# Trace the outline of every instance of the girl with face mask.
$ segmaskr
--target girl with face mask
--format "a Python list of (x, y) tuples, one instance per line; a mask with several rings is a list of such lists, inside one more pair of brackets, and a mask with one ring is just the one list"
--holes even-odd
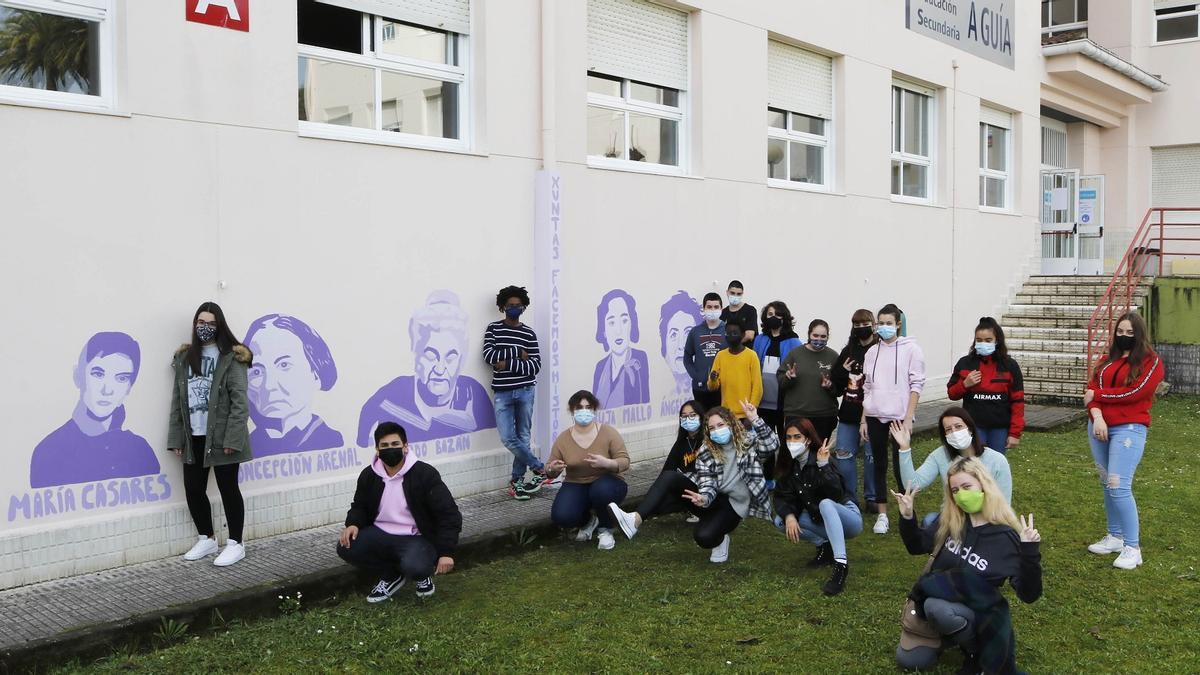
[(1129, 312), (1118, 319), (1107, 356), (1096, 368), (1090, 380), (1084, 399), (1089, 415), (1088, 437), (1094, 459), (1100, 471), (1107, 525), (1107, 535), (1087, 548), (1098, 556), (1119, 553), (1112, 566), (1122, 569), (1134, 569), (1143, 562), (1140, 545), (1138, 512), (1132, 492), (1132, 479), (1145, 449), (1154, 396), (1164, 377), (1164, 365), (1149, 343), (1145, 322), (1137, 313)]
[(835, 461), (844, 478), (853, 499), (856, 495), (857, 481), (857, 458), (862, 457), (863, 493), (863, 503), (873, 505), (875, 501), (874, 470), (870, 444), (862, 439), (858, 430), (863, 411), (863, 362), (867, 352), (878, 340), (875, 331), (875, 314), (869, 310), (860, 308), (852, 314), (850, 336), (835, 362), (831, 374), (834, 392), (841, 396), (837, 419), (835, 454)]
[[(901, 424), (892, 423), (891, 433), (900, 449), (898, 454), (901, 480), (905, 486), (914, 486), (919, 490), (927, 489), (939, 479), (946, 482), (950, 465), (959, 457), (971, 457), (979, 459), (989, 471), (1005, 501), (1010, 503), (1012, 491), (1012, 475), (1008, 461), (1005, 455), (984, 445), (972, 416), (961, 407), (949, 407), (941, 414), (938, 423), (941, 445), (927, 456), (919, 469), (914, 469), (911, 446), (911, 435)], [(929, 513), (922, 521), (927, 526), (937, 518), (937, 513)]]
[(801, 418), (785, 422), (785, 447), (780, 449), (776, 467), (777, 489), (774, 496), (774, 503), (777, 513), (783, 520), (783, 529), (790, 542), (797, 543), (802, 539), (817, 546), (816, 556), (805, 566), (812, 568), (833, 565), (832, 575), (822, 589), (826, 595), (835, 595), (843, 591), (848, 573), (846, 540), (860, 534), (863, 528), (863, 518), (841, 474), (830, 460), (832, 439), (822, 440), (809, 420)]
[(935, 555), (909, 594), (912, 610), (938, 637), (928, 638), (905, 631), (896, 650), (897, 663), (906, 670), (932, 670), (942, 650), (956, 645), (964, 652), (964, 664), (960, 672), (1019, 673), (1015, 661), (1015, 643), (1008, 602), (998, 590), (1006, 582), (1011, 584), (1020, 600), (1029, 604), (1041, 597), (1040, 533), (1034, 528), (1034, 516), (1017, 517), (981, 460), (971, 457), (959, 457), (949, 467), (938, 525), (920, 528), (914, 517), (914, 499), (919, 490), (915, 485), (902, 493), (892, 492), (900, 507), (900, 535), (910, 555)]
[(553, 479), (565, 471), (566, 477), (553, 502), (551, 513), (551, 521), (562, 528), (578, 528), (575, 541), (589, 541), (596, 533), (600, 550), (611, 550), (616, 544), (612, 533), (613, 519), (607, 504), (621, 502), (629, 489), (622, 474), (629, 469), (630, 461), (623, 439), (616, 429), (598, 421), (599, 401), (590, 391), (581, 390), (569, 397), (568, 406), (574, 425), (561, 433), (553, 443), (550, 457), (545, 466), (548, 478)]
[(993, 317), (981, 317), (975, 331), (975, 337), (969, 352), (958, 361), (947, 384), (949, 400), (962, 400), (964, 407), (978, 423), (978, 432), (985, 446), (1004, 453), (1018, 444), (1024, 425), (1024, 402), (1023, 379), (1020, 367), (1008, 353), (1003, 330)]

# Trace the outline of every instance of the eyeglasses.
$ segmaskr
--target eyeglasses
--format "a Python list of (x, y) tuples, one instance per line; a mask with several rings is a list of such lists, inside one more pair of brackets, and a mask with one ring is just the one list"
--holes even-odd
[(688, 415), (680, 415), (680, 419), (683, 420), (692, 421), (699, 420), (699, 416), (696, 414), (692, 414)]
[(384, 449), (403, 448), (405, 444), (401, 441), (397, 441), (393, 442), (382, 442), (378, 444), (378, 449)]

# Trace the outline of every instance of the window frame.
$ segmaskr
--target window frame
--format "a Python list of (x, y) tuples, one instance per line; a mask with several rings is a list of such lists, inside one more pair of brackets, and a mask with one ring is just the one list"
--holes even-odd
[[(685, 90), (644, 82), (606, 73), (587, 71), (587, 77), (595, 76), (620, 83), (621, 97), (587, 91), (586, 109), (594, 107), (622, 113), (624, 123), (622, 157), (612, 158), (598, 155), (586, 154), (586, 164), (591, 167), (614, 169), (682, 176), (687, 175), (687, 150), (685, 142), (687, 138), (688, 98)], [(630, 127), (630, 113), (676, 121), (676, 142), (677, 164), (673, 165), (631, 160), (627, 158), (631, 140)], [(636, 83), (677, 92), (680, 104), (675, 107), (638, 100), (632, 97), (631, 84)]]
[[(1041, 33), (1044, 35), (1075, 30), (1086, 29), (1088, 25), (1088, 19), (1079, 20), (1079, 5), (1081, 1), (1085, 2), (1088, 0), (1070, 0), (1073, 4), (1073, 10), (1072, 15), (1075, 20), (1070, 22), (1059, 24), (1053, 24), (1053, 7), (1049, 10), (1047, 18), (1050, 23), (1041, 27)], [(1069, 0), (1042, 0), (1042, 4), (1039, 5), (1039, 23), (1041, 19), (1040, 14), (1041, 6), (1048, 2), (1064, 2)]]
[[(890, 105), (891, 126), (889, 128), (889, 146), (896, 137), (896, 125), (900, 123), (899, 149), (892, 149), (889, 156), (889, 167), (888, 176), (890, 197), (894, 201), (924, 205), (935, 205), (937, 180), (936, 167), (936, 157), (938, 148), (936, 131), (938, 127), (937, 112), (937, 93), (934, 89), (899, 79), (893, 79), (891, 86), (892, 99)], [(925, 131), (928, 141), (928, 156), (916, 155), (904, 151), (905, 134), (903, 120), (895, 120), (895, 98), (897, 89), (926, 97), (928, 127)], [(926, 167), (926, 197), (917, 197), (891, 192), (891, 162), (901, 162), (901, 193), (903, 189), (903, 168), (906, 163)], [(903, 118), (904, 108), (901, 104), (900, 113)]]
[[(298, 119), (298, 136), (445, 151), (470, 152), (473, 145), (471, 118), (471, 58), (469, 34), (460, 34), (360, 10), (352, 10), (360, 15), (363, 48), (360, 54), (304, 44), (297, 41), (297, 59), (308, 58), (373, 69), (374, 95), (374, 118), (379, 128), (367, 129)], [(383, 114), (382, 80), (384, 72), (458, 84), (458, 138), (446, 138), (386, 130), (382, 128)], [(393, 55), (384, 55), (376, 48), (382, 40), (383, 20), (417, 26), (448, 34), (447, 49), (455, 48), (459, 65), (453, 66)]]
[(99, 26), (97, 32), (97, 55), (101, 94), (96, 95), (54, 91), (0, 84), (0, 103), (81, 112), (116, 113), (118, 83), (116, 74), (115, 45), (116, 38), (113, 0), (74, 0), (67, 2), (60, 0), (0, 0), (0, 6), (19, 11), (29, 11), (97, 22)]
[[(1164, 8), (1163, 10), (1154, 10), (1154, 24), (1152, 45), (1168, 45), (1200, 40), (1200, 0), (1198, 0), (1188, 9), (1180, 9), (1189, 6), (1185, 3), (1175, 7)], [(1159, 40), (1158, 34), (1160, 20), (1183, 18), (1189, 16), (1197, 16), (1197, 35), (1189, 37), (1166, 40)]]
[[(1014, 165), (1013, 160), (1014, 130), (1011, 126), (1007, 128), (994, 125), (981, 120), (979, 124), (980, 132), (979, 144), (980, 150), (980, 158), (979, 177), (999, 180), (1003, 181), (1003, 196), (1004, 204), (1000, 206), (993, 206), (985, 204), (984, 194), (980, 196), (979, 210), (986, 212), (1011, 213), (1013, 209), (1013, 191)], [(986, 167), (986, 153), (985, 140), (986, 127), (1003, 130), (1005, 139), (1004, 147), (1005, 171), (999, 171)]]
[[(832, 132), (833, 124), (832, 120), (767, 105), (766, 111), (784, 113), (786, 130), (767, 125), (768, 148), (770, 140), (781, 140), (785, 142), (785, 174), (790, 177), (784, 179), (767, 176), (767, 186), (779, 187), (820, 192), (832, 192), (832, 163), (833, 143)], [(822, 183), (814, 183), (792, 180), (790, 169), (791, 152), (789, 147), (793, 143), (822, 148)], [(825, 133), (821, 135), (793, 130), (792, 121), (794, 114), (822, 120)]]

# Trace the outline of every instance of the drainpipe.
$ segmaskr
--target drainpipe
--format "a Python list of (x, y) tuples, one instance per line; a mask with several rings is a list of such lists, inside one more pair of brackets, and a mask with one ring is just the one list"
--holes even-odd
[(950, 308), (950, 329), (949, 350), (952, 367), (955, 362), (956, 313), (956, 288), (958, 284), (957, 265), (958, 256), (957, 251), (957, 173), (956, 169), (957, 105), (957, 78), (959, 66), (957, 59), (952, 59), (952, 80), (950, 110), (951, 121), (949, 126), (951, 130), (950, 149), (951, 201), (950, 207), (952, 252), (951, 263), (952, 282), (950, 286), (951, 299)]

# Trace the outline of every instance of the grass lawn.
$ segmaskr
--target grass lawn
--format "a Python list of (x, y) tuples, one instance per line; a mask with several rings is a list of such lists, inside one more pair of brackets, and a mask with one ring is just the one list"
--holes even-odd
[[(895, 528), (885, 537), (866, 532), (849, 543), (850, 573), (847, 591), (831, 599), (819, 593), (829, 571), (802, 569), (814, 549), (808, 544), (792, 545), (765, 521), (746, 521), (734, 533), (729, 564), (714, 566), (694, 543), (681, 515), (669, 515), (647, 524), (632, 543), (619, 534), (615, 551), (599, 552), (593, 543), (535, 540), (510, 556), (464, 568), (438, 580), (437, 596), (420, 603), (407, 586), (390, 602), (368, 606), (362, 593), (329, 601), (290, 614), (227, 626), (150, 653), (115, 655), (95, 663), (70, 663), (64, 670), (168, 672), (502, 672), (787, 671), (799, 673), (892, 673), (900, 607), (925, 560), (906, 554)], [(1195, 511), (1200, 502), (1200, 398), (1176, 396), (1159, 401), (1135, 488), (1141, 512), (1144, 565), (1132, 573), (1111, 568), (1112, 557), (1090, 555), (1084, 547), (1104, 534), (1102, 495), (1081, 422), (1050, 433), (1030, 433), (1010, 456), (1014, 477), (1014, 505), (1020, 513), (1033, 512), (1042, 537), (1045, 595), (1031, 606), (1019, 602), (1009, 586), (1005, 593), (1013, 607), (1019, 666), (1032, 673), (1184, 673), (1200, 671), (1200, 534)], [(938, 672), (954, 672), (961, 661), (955, 652), (945, 655)], [(933, 491), (921, 496), (918, 512), (933, 510), (940, 498)], [(918, 459), (934, 445), (926, 437), (916, 443)]]

